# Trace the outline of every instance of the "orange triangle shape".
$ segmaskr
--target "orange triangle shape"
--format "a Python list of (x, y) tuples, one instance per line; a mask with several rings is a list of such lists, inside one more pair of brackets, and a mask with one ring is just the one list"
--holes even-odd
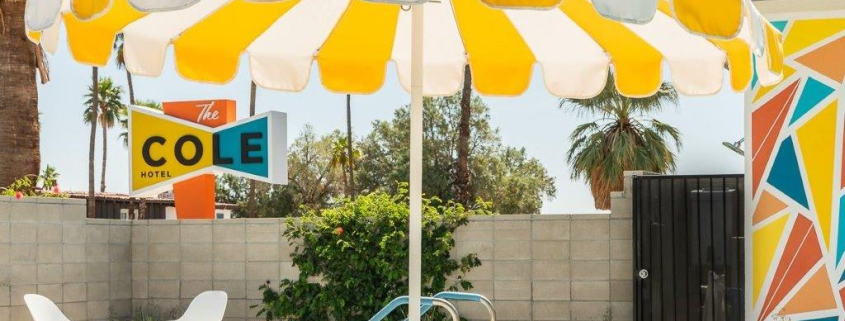
[(755, 225), (762, 221), (783, 210), (788, 207), (786, 204), (767, 191), (763, 191), (752, 218), (752, 223)]
[(792, 84), (785, 88), (768, 101), (752, 112), (752, 132), (751, 136), (752, 146), (751, 156), (752, 160), (752, 190), (755, 194), (758, 187), (769, 160), (785, 119), (796, 95), (800, 81), (794, 81)]
[(830, 79), (836, 82), (842, 83), (845, 76), (845, 64), (842, 63), (842, 57), (845, 56), (845, 37), (842, 37), (820, 47), (797, 58), (796, 62), (801, 64)]
[(780, 315), (788, 315), (807, 312), (833, 309), (838, 308), (834, 296), (834, 292), (826, 269), (823, 265), (818, 272), (800, 289), (784, 307), (781, 311)]

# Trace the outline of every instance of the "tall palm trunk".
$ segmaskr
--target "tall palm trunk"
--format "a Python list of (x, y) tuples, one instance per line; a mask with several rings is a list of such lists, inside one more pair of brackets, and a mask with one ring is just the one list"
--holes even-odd
[(89, 166), (88, 177), (89, 181), (87, 210), (88, 210), (87, 216), (90, 218), (95, 218), (95, 171), (94, 160), (96, 133), (98, 122), (97, 122), (99, 110), (96, 106), (99, 106), (98, 67), (92, 67), (92, 80), (93, 92), (92, 107), (91, 109), (93, 113), (92, 117), (89, 141)]
[(125, 69), (127, 80), (128, 89), (129, 95), (129, 99), (130, 105), (135, 105), (135, 99), (133, 81), (132, 75), (129, 71), (128, 69)]
[[(105, 192), (106, 188), (106, 183), (105, 185), (106, 177), (107, 153), (107, 125), (104, 120), (101, 125), (103, 130), (102, 137), (103, 148), (102, 161), (101, 175), (100, 192)], [(105, 115), (106, 110), (101, 110), (102, 115)]]
[(352, 138), (351, 115), (351, 95), (347, 94), (346, 96), (347, 128), (347, 153), (348, 159), (349, 185), (349, 195), (354, 202), (356, 196), (354, 180), (354, 170), (353, 145)]
[[(257, 215), (256, 210), (256, 181), (251, 179), (249, 183), (249, 217), (254, 219)], [(256, 96), (257, 88), (255, 83), (251, 80), (250, 97), (250, 116), (254, 116), (256, 107)]]
[(457, 202), (465, 206), (469, 205), (471, 196), (470, 187), (470, 176), (468, 166), (470, 132), (471, 108), (471, 101), (472, 91), (471, 86), (472, 82), (471, 77), (470, 68), (467, 64), (465, 68), (465, 73), (464, 82), (460, 104), (460, 118), (458, 128), (459, 132), (458, 141), (456, 178), (455, 176), (456, 198)]
[(25, 37), (24, 16), (25, 1), (0, 1), (0, 116), (0, 176), (0, 186), (6, 186), (12, 183), (15, 179), (39, 172), (40, 162), (38, 96), (36, 84), (36, 47)]

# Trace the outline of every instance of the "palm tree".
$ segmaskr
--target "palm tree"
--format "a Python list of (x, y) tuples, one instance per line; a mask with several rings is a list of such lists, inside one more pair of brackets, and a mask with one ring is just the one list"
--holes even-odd
[[(355, 157), (354, 156), (352, 140), (351, 113), (351, 95), (347, 94), (346, 97), (347, 128), (347, 157), (350, 162), (354, 162)], [(348, 167), (349, 181), (349, 190), (351, 199), (354, 201), (356, 197), (354, 178), (354, 164), (350, 164)]]
[(0, 152), (0, 186), (7, 186), (17, 179), (38, 173), (40, 168), (40, 130), (38, 106), (38, 94), (35, 74), (39, 74), (41, 83), (49, 82), (49, 72), (42, 48), (27, 40), (24, 20), (25, 0), (0, 0), (0, 89), (0, 116)]
[(604, 89), (598, 96), (588, 99), (563, 99), (560, 103), (560, 108), (571, 107), (579, 114), (599, 116), (598, 120), (580, 125), (570, 135), (571, 145), (567, 153), (567, 162), (571, 167), (573, 179), (583, 179), (589, 182), (597, 209), (610, 209), (610, 191), (620, 191), (623, 187), (623, 176), (625, 170), (643, 170), (661, 173), (669, 172), (675, 169), (675, 155), (671, 148), (673, 141), (675, 149), (679, 151), (682, 146), (680, 133), (676, 128), (652, 118), (648, 114), (661, 111), (667, 104), (677, 105), (679, 96), (671, 84), (665, 82), (653, 96), (642, 98), (629, 98), (621, 95), (616, 89), (612, 73)]
[(455, 181), (456, 201), (465, 206), (469, 206), (471, 195), (471, 186), (469, 168), (469, 160), (468, 160), (470, 148), (469, 143), (471, 135), (470, 123), (472, 114), (471, 102), (472, 96), (472, 79), (469, 65), (466, 65), (464, 73), (464, 82), (460, 104), (460, 118), (458, 126), (457, 166), (455, 176)]
[(116, 36), (114, 45), (114, 49), (116, 50), (115, 62), (118, 68), (124, 70), (126, 74), (128, 91), (129, 97), (129, 101), (130, 105), (136, 105), (134, 90), (133, 80), (132, 75), (126, 67), (125, 63), (124, 54), (124, 35), (121, 33)]
[[(256, 181), (251, 179), (250, 180), (249, 185), (248, 206), (249, 212), (248, 214), (250, 218), (254, 218), (257, 216), (256, 203)], [(255, 115), (256, 107), (257, 91), (257, 87), (254, 81), (250, 81), (250, 117)]]
[[(342, 173), (342, 181), (344, 188), (344, 193), (347, 195), (351, 195), (350, 186), (346, 175), (352, 170), (356, 159), (360, 158), (360, 151), (352, 149), (349, 145), (347, 138), (339, 137), (332, 144), (330, 166), (332, 168), (337, 168), (339, 167)], [(350, 154), (353, 157), (349, 157)]]
[[(123, 143), (124, 147), (128, 147), (129, 133), (128, 113), (128, 109), (121, 109), (121, 114), (118, 118), (119, 123), (122, 130), (121, 134), (119, 134), (119, 138)], [(135, 105), (149, 108), (159, 110), (163, 109), (160, 103), (152, 100), (138, 100)]]
[(119, 121), (122, 115), (126, 115), (126, 106), (121, 102), (122, 98), (123, 90), (120, 86), (114, 84), (111, 78), (106, 77), (100, 80), (96, 88), (92, 85), (89, 89), (89, 93), (85, 95), (87, 108), (83, 111), (83, 119), (86, 124), (98, 123), (101, 127), (103, 131), (103, 153), (100, 192), (105, 192), (106, 187), (105, 183), (105, 179), (107, 160), (107, 140), (108, 129), (113, 128)]
[(53, 166), (47, 165), (46, 166), (42, 173), (40, 177), (42, 185), (42, 190), (48, 190), (53, 187), (58, 185), (58, 178), (60, 175)]
[[(95, 173), (94, 158), (96, 139), (97, 121), (90, 121), (89, 152), (88, 176), (89, 180), (87, 207), (87, 218), (94, 218), (96, 213), (95, 210), (96, 206), (95, 191)], [(93, 90), (93, 94), (91, 96), (92, 102), (88, 106), (92, 113), (91, 118), (94, 119), (99, 119), (99, 108), (92, 108), (89, 106), (99, 106), (99, 96), (100, 98), (98, 80), (99, 82), (98, 67), (92, 67), (92, 84), (89, 88), (89, 90)]]

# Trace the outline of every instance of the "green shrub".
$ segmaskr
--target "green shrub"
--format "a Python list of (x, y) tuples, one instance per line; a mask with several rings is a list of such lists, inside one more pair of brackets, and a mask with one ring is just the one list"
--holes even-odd
[[(408, 222), (409, 214), (407, 192), (403, 187), (395, 197), (381, 192), (358, 197), (355, 201), (347, 200), (335, 208), (324, 210), (319, 217), (313, 210), (298, 220), (289, 220), (284, 235), (295, 249), (292, 255), (293, 263), (301, 271), (297, 280), (282, 279), (277, 289), (270, 281), (260, 287), (264, 294), (258, 315), (268, 320), (294, 320), (298, 321), (321, 320), (367, 320), (393, 298), (408, 294)], [(453, 232), (459, 227), (467, 224), (469, 216), (475, 214), (489, 214), (489, 205), (482, 202), (480, 208), (469, 211), (452, 202), (444, 203), (435, 198), (423, 199), (423, 295), (429, 295), (446, 290), (470, 290), (473, 284), (464, 277), (469, 270), (482, 264), (475, 254), (469, 254), (457, 260), (451, 258), (450, 253), (454, 246)]]

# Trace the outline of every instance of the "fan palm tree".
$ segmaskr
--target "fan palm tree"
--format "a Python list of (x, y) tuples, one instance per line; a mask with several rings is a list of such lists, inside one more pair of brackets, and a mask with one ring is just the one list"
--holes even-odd
[[(249, 184), (249, 188), (248, 211), (249, 209), (248, 217), (253, 218), (257, 217), (257, 210), (256, 208), (257, 204), (256, 195), (256, 181), (251, 179), (250, 180)], [(254, 81), (250, 81), (250, 117), (254, 116), (256, 111), (257, 87)]]
[(460, 107), (460, 118), (458, 126), (457, 165), (455, 175), (455, 191), (456, 201), (464, 206), (468, 207), (471, 200), (471, 186), (469, 168), (469, 160), (471, 129), (470, 123), (472, 115), (472, 109), (471, 105), (472, 95), (472, 79), (469, 65), (466, 65), (464, 73), (464, 83), (461, 96)]
[(121, 33), (116, 36), (114, 45), (114, 49), (116, 50), (115, 62), (118, 68), (125, 71), (127, 80), (127, 84), (129, 97), (129, 101), (130, 105), (136, 105), (133, 81), (132, 74), (126, 68), (124, 56), (124, 37), (122, 33)]
[(39, 75), (41, 83), (49, 82), (49, 71), (44, 53), (40, 45), (34, 44), (27, 39), (24, 21), (25, 0), (0, 0), (0, 71), (0, 110), (0, 149), (0, 186), (7, 186), (17, 179), (38, 173), (40, 166), (40, 130), (38, 104), (37, 75)]
[(119, 121), (122, 115), (126, 115), (126, 107), (121, 101), (122, 99), (123, 89), (114, 83), (111, 78), (106, 77), (100, 80), (95, 89), (93, 85), (89, 88), (89, 92), (85, 95), (86, 99), (85, 103), (87, 107), (83, 113), (83, 119), (86, 124), (99, 124), (103, 131), (103, 153), (100, 191), (105, 192), (106, 187), (105, 182), (105, 178), (107, 162), (107, 155), (108, 129), (113, 128)]
[[(119, 138), (123, 143), (124, 147), (128, 147), (129, 132), (129, 128), (128, 109), (121, 109), (121, 114), (118, 118), (118, 121), (122, 130), (121, 134), (119, 134)], [(163, 109), (160, 103), (152, 100), (138, 100), (135, 105), (137, 106), (141, 106), (153, 109), (159, 110)]]
[[(356, 159), (360, 158), (360, 151), (352, 149), (349, 146), (347, 138), (343, 137), (338, 137), (332, 144), (331, 152), (332, 156), (330, 163), (330, 168), (339, 168), (342, 173), (342, 181), (344, 189), (344, 193), (347, 195), (351, 195), (350, 186), (348, 182), (347, 175), (350, 170), (353, 169), (354, 165)], [(352, 150), (351, 157), (349, 152), (350, 148)]]
[(622, 190), (624, 170), (643, 170), (661, 173), (670, 172), (675, 169), (675, 156), (672, 147), (679, 151), (682, 146), (679, 130), (647, 115), (663, 109), (667, 105), (678, 105), (678, 94), (670, 83), (664, 83), (653, 96), (642, 98), (628, 98), (618, 93), (611, 73), (604, 89), (598, 96), (588, 99), (563, 99), (560, 103), (561, 108), (572, 107), (576, 113), (597, 116), (597, 120), (580, 125), (570, 135), (571, 145), (567, 153), (567, 161), (572, 171), (572, 179), (585, 179), (590, 185), (596, 209), (610, 209), (610, 192)]

